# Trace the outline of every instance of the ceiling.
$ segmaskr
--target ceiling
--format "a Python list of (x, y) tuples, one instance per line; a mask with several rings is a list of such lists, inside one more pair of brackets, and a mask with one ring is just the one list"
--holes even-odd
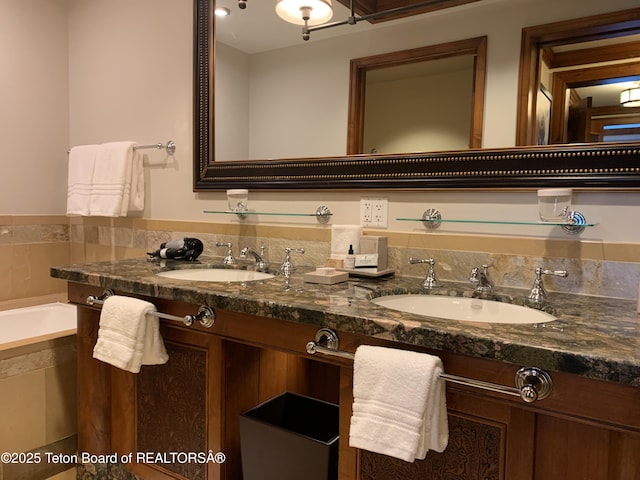
[[(216, 37), (219, 41), (248, 54), (253, 54), (291, 46), (303, 44), (301, 26), (288, 23), (282, 20), (275, 12), (275, 6), (276, 0), (247, 0), (246, 10), (239, 9), (237, 0), (216, 0), (216, 5), (229, 9), (231, 13), (227, 18), (216, 18)], [(387, 22), (380, 22), (373, 24), (362, 20), (355, 25), (343, 25), (312, 32), (309, 42), (354, 33), (355, 29), (359, 31), (383, 28), (388, 26)], [(506, 0), (433, 0), (447, 7), (453, 4), (455, 9), (475, 8), (476, 5), (505, 1)], [(335, 0), (332, 2), (334, 13), (333, 17), (329, 23), (341, 21), (345, 21), (350, 15), (349, 9), (339, 2), (348, 3), (348, 0)], [(423, 15), (437, 15), (444, 10), (437, 10), (420, 15), (395, 19), (393, 23), (414, 21)], [(382, 5), (386, 7), (393, 4), (386, 0)], [(404, 1), (403, 5), (410, 3), (417, 0)]]

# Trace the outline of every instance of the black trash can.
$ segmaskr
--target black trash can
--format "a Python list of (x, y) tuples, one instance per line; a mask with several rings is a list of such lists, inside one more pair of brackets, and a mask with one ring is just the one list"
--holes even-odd
[(301, 395), (285, 392), (247, 411), (240, 416), (240, 431), (243, 480), (337, 480), (338, 467), (339, 408), (337, 405)]

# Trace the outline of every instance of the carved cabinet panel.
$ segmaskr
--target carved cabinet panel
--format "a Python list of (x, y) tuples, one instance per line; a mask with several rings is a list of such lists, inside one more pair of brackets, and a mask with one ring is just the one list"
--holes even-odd
[[(179, 344), (167, 339), (165, 345), (170, 361), (163, 365), (145, 367), (137, 377), (136, 388), (136, 411), (137, 451), (154, 454), (157, 452), (190, 453), (204, 452), (208, 451), (207, 436), (207, 350)], [(206, 463), (187, 462), (163, 463), (163, 468), (191, 480), (206, 480)]]
[(379, 454), (363, 451), (361, 455), (361, 480), (379, 480), (395, 478), (406, 480), (499, 480), (503, 478), (501, 460), (504, 455), (504, 446), (503, 439), (505, 428), (499, 425), (492, 425), (478, 419), (469, 418), (452, 414), (449, 418), (449, 443), (447, 449), (442, 453), (430, 451), (424, 460), (418, 460), (412, 463)]

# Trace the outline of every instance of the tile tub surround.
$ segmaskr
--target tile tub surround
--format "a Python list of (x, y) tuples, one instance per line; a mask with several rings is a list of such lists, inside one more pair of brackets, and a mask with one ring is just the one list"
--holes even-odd
[[(0, 452), (33, 452), (71, 454), (77, 450), (77, 426), (76, 335), (59, 338), (0, 352), (0, 436)], [(27, 464), (6, 464), (1, 466), (0, 479), (23, 478), (47, 478), (68, 469), (74, 465), (41, 462), (38, 466)]]
[[(56, 278), (115, 290), (122, 294), (130, 293), (173, 300), (254, 315), (362, 334), (474, 357), (493, 359), (558, 371), (639, 387), (640, 383), (640, 327), (635, 300), (552, 293), (551, 300), (559, 320), (544, 327), (456, 322), (397, 312), (370, 303), (371, 296), (388, 293), (416, 293), (420, 291), (416, 278), (399, 277), (374, 280), (353, 279), (346, 283), (331, 286), (303, 283), (301, 268), (293, 277), (289, 288), (285, 288), (282, 277), (245, 284), (176, 281), (154, 275), (162, 268), (159, 263), (140, 258), (111, 262), (101, 262), (54, 267), (51, 273)], [(471, 295), (472, 291), (467, 284), (449, 282), (432, 293), (446, 295)], [(500, 300), (521, 303), (529, 291), (525, 289), (509, 289), (500, 287), (497, 292)], [(220, 259), (201, 256), (199, 265), (220, 264)]]

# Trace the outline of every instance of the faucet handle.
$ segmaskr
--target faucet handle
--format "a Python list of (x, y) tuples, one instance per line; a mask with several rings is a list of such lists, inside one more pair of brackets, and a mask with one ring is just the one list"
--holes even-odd
[(548, 294), (543, 284), (542, 275), (551, 275), (566, 278), (568, 274), (567, 270), (550, 270), (537, 267), (535, 270), (535, 276), (532, 288), (527, 298), (527, 303), (534, 308), (541, 308), (546, 301)]
[(490, 265), (484, 264), (480, 267), (476, 267), (472, 268), (469, 279), (470, 283), (479, 285), (475, 288), (476, 292), (484, 294), (488, 294), (492, 293), (495, 286), (494, 282), (490, 278), (488, 270)]
[(285, 257), (280, 269), (281, 272), (287, 280), (290, 277), (294, 270), (290, 257), (291, 252), (299, 253), (304, 254), (305, 251), (304, 248), (297, 248), (285, 247)]
[(489, 273), (488, 274), (489, 264), (484, 264), (481, 266), (482, 270), (481, 272), (480, 267), (475, 267), (471, 269), (469, 281), (474, 284), (480, 283), (482, 274), (487, 280)]
[(223, 263), (229, 265), (235, 264), (235, 260), (233, 256), (232, 249), (232, 243), (230, 243), (216, 242), (216, 246), (219, 247), (227, 247), (227, 252), (223, 260)]
[(418, 259), (412, 257), (408, 259), (410, 264), (420, 264), (425, 263), (429, 265), (429, 268), (426, 276), (422, 283), (422, 287), (426, 289), (437, 288), (441, 286), (441, 283), (438, 279), (435, 270), (435, 261), (433, 258), (425, 259)]
[(535, 271), (537, 277), (538, 277), (542, 274), (543, 275), (550, 275), (557, 276), (565, 278), (568, 276), (568, 272), (565, 270), (556, 270), (554, 271), (538, 267)]

